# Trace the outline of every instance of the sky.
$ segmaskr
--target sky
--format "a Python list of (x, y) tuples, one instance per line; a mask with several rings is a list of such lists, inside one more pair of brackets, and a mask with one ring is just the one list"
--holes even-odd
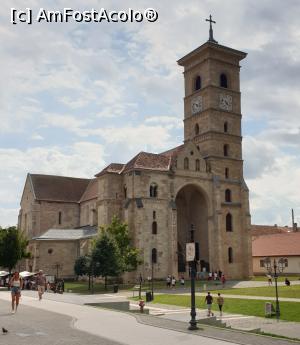
[[(208, 40), (208, 23), (204, 21), (211, 13), (216, 23), (213, 34), (219, 43), (249, 53), (241, 63), (242, 119), (244, 171), (246, 182), (250, 190), (250, 206), (253, 224), (291, 225), (291, 208), (294, 208), (296, 221), (300, 223), (300, 0), (265, 0), (257, 1), (235, 0), (190, 0), (116, 1), (76, 0), (68, 1), (3, 0), (0, 10), (0, 226), (16, 225), (21, 196), (27, 173), (42, 173), (91, 178), (110, 162), (125, 163), (140, 151), (159, 153), (183, 143), (183, 105), (184, 89), (182, 69), (175, 61)], [(150, 7), (158, 12), (158, 20), (154, 22), (94, 23), (80, 23), (73, 21), (66, 23), (11, 23), (11, 7), (21, 11), (28, 7), (35, 14), (42, 8), (49, 10), (61, 10), (66, 7), (81, 11), (94, 9), (119, 10), (144, 10)]]

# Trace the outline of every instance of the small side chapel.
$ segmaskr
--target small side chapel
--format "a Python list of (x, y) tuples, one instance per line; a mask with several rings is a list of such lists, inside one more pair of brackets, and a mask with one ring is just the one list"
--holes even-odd
[(73, 265), (76, 258), (89, 250), (89, 240), (96, 235), (98, 226), (109, 224), (114, 215), (127, 222), (135, 245), (140, 250), (143, 261), (137, 272), (132, 274), (132, 280), (141, 273), (144, 277), (151, 275), (152, 266), (155, 278), (165, 278), (168, 274), (188, 277), (185, 248), (187, 242), (196, 241), (199, 254), (197, 270), (221, 270), (228, 279), (248, 278), (252, 273), (251, 240), (250, 229), (249, 192), (243, 177), (243, 168), (241, 122), (240, 61), (246, 57), (246, 53), (219, 44), (213, 37), (212, 21), (210, 16), (209, 40), (180, 59), (178, 63), (184, 70), (184, 140), (182, 145), (158, 154), (141, 152), (125, 164), (112, 162), (92, 179), (80, 179), (68, 177), (28, 174), (23, 193), (19, 218), (19, 227), (30, 239), (30, 248), (34, 255), (27, 262), (27, 270), (43, 269), (47, 273), (68, 277), (74, 276)]

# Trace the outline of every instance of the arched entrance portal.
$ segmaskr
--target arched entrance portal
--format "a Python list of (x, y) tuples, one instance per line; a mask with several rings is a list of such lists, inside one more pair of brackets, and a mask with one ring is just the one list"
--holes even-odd
[(177, 238), (178, 268), (178, 272), (182, 273), (187, 272), (187, 265), (185, 261), (185, 251), (186, 243), (193, 241), (199, 244), (199, 253), (200, 259), (197, 265), (197, 270), (200, 271), (205, 267), (206, 271), (209, 271), (209, 257), (208, 234), (208, 211), (207, 202), (203, 193), (196, 185), (187, 185), (179, 191), (176, 197), (177, 219)]

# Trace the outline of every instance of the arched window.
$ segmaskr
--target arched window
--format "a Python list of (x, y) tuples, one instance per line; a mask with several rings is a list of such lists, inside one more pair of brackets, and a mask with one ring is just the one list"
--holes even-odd
[(156, 219), (156, 211), (153, 211), (153, 219)]
[(60, 211), (58, 215), (58, 224), (61, 225), (62, 223), (62, 212)]
[(228, 263), (232, 263), (233, 261), (233, 252), (232, 247), (229, 247), (228, 250)]
[(195, 79), (194, 90), (196, 91), (201, 89), (201, 77), (199, 76), (198, 75)]
[(157, 223), (158, 222), (154, 221), (152, 223), (152, 234), (157, 234)]
[(232, 216), (229, 212), (226, 216), (226, 230), (227, 232), (231, 232), (233, 231), (232, 228)]
[(151, 259), (152, 263), (157, 263), (157, 250), (158, 249), (154, 248), (153, 247), (151, 255)]
[(224, 133), (227, 133), (228, 131), (228, 124), (226, 121), (224, 124)]
[(187, 170), (189, 169), (189, 160), (186, 156), (184, 159), (184, 169)]
[(231, 202), (231, 190), (230, 189), (226, 189), (225, 192), (225, 201), (227, 202)]
[(158, 188), (157, 184), (153, 183), (150, 185), (150, 197), (156, 198), (158, 194)]
[(229, 177), (229, 168), (225, 168), (225, 178), (228, 179)]
[(223, 147), (224, 156), (228, 156), (229, 154), (229, 145), (227, 144), (226, 143)]
[(195, 126), (195, 135), (199, 135), (199, 126), (197, 123)]
[(123, 188), (124, 193), (124, 197), (126, 200), (127, 196), (127, 187), (125, 184)]
[(195, 164), (195, 169), (196, 171), (200, 171), (200, 160), (198, 159), (196, 159)]
[(228, 88), (228, 84), (227, 77), (223, 72), (220, 76), (220, 86), (226, 88)]

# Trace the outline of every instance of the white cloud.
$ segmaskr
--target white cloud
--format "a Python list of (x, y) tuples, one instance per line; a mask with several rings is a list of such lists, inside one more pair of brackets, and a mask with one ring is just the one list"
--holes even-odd
[(0, 149), (0, 164), (2, 168), (0, 174), (0, 203), (2, 207), (0, 222), (1, 225), (10, 224), (15, 224), (17, 221), (17, 208), (3, 207), (7, 205), (19, 204), (27, 173), (41, 173), (58, 175), (90, 178), (105, 166), (105, 154), (103, 145), (82, 141), (68, 147), (37, 147), (25, 150), (15, 149)]
[(44, 138), (40, 135), (35, 133), (35, 135), (34, 133), (31, 137), (32, 140), (44, 140)]
[(300, 174), (300, 165), (298, 157), (285, 157), (283, 155), (276, 160), (274, 170), (264, 174), (261, 177), (247, 181), (249, 189), (254, 192), (253, 199), (250, 191), (251, 201), (251, 211), (253, 219), (256, 223), (265, 223), (263, 222), (275, 223), (283, 225), (291, 225), (291, 209), (294, 208), (296, 216), (296, 218), (300, 216), (299, 196), (300, 182), (299, 178)]
[(16, 226), (18, 221), (17, 215), (18, 216), (19, 209), (15, 208), (2, 208), (1, 206), (0, 211), (0, 225), (1, 227)]
[[(288, 188), (286, 181), (291, 181), (293, 171), (298, 172), (298, 154), (300, 143), (300, 108), (299, 91), (300, 45), (299, 6), (298, 1), (291, 0), (287, 4), (278, 0), (269, 0), (255, 3), (244, 0), (231, 0), (230, 4), (220, 0), (191, 0), (187, 3), (175, 0), (170, 4), (155, 0), (152, 5), (159, 13), (159, 20), (155, 23), (138, 23), (83, 25), (74, 23), (60, 24), (11, 25), (7, 19), (11, 7), (23, 7), (24, 1), (3, 2), (0, 11), (1, 22), (0, 87), (0, 132), (5, 138), (1, 157), (5, 172), (0, 181), (1, 208), (14, 209), (18, 202), (26, 172), (39, 170), (46, 173), (60, 173), (81, 176), (91, 176), (93, 167), (97, 170), (107, 161), (125, 161), (140, 150), (159, 152), (179, 144), (182, 138), (183, 102), (184, 86), (181, 67), (175, 61), (208, 39), (208, 24), (204, 21), (211, 12), (218, 23), (214, 27), (215, 38), (222, 44), (248, 52), (248, 57), (243, 61), (241, 70), (242, 104), (245, 137), (244, 146), (246, 175), (252, 191), (253, 212), (261, 222), (279, 223), (285, 219), (285, 208), (300, 201), (299, 197)], [(146, 0), (130, 0), (125, 7), (124, 2), (103, 0), (100, 5), (111, 9), (128, 7), (141, 9), (149, 6)], [(74, 0), (71, 5), (79, 9), (99, 8), (99, 0)], [(62, 0), (55, 3), (45, 0), (42, 5), (51, 9), (57, 6), (64, 7), (66, 2)], [(28, 0), (25, 7), (41, 7), (38, 1)], [(278, 194), (273, 197), (276, 180), (280, 185)], [(279, 200), (284, 202), (284, 208), (276, 207)], [(86, 143), (73, 144), (78, 138)], [(282, 163), (289, 171), (281, 171)], [(15, 204), (6, 206), (6, 200)], [(94, 160), (98, 157), (101, 164)]]

